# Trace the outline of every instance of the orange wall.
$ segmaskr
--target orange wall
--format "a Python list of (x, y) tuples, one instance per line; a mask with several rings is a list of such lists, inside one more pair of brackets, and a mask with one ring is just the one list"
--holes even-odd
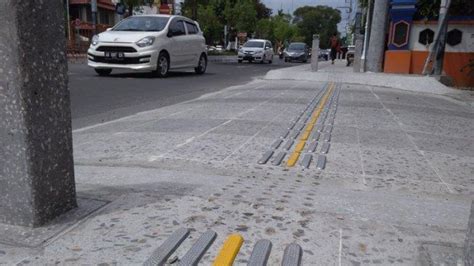
[[(466, 67), (461, 73), (461, 69), (469, 63), (469, 60), (474, 60), (474, 53), (464, 53), (449, 52), (445, 53), (444, 64), (443, 68), (444, 72), (454, 80), (454, 85), (461, 87), (474, 87), (474, 76), (470, 76), (469, 73), (470, 69)], [(412, 51), (410, 73), (417, 74), (421, 74), (423, 69), (424, 64), (427, 56), (428, 56), (428, 52), (424, 51)]]
[(384, 71), (384, 72), (389, 73), (406, 74), (410, 74), (411, 60), (411, 51), (407, 50), (388, 50), (385, 52)]

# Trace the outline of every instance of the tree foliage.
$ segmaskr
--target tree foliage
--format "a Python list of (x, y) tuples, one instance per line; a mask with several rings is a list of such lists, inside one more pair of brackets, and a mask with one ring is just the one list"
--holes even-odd
[(320, 47), (324, 49), (328, 48), (330, 36), (337, 32), (337, 25), (341, 20), (341, 15), (339, 10), (326, 6), (305, 6), (299, 8), (294, 11), (294, 22), (297, 26), (300, 34), (304, 39), (307, 44), (311, 44), (313, 34), (318, 34), (320, 38)]

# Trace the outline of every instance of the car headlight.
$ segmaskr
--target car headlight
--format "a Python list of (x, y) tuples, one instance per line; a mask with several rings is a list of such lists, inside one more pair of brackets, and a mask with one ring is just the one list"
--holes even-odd
[(150, 37), (146, 37), (142, 39), (137, 42), (136, 43), (137, 46), (142, 47), (150, 46), (154, 43), (155, 39), (155, 37), (149, 36)]
[(92, 46), (96, 46), (99, 42), (99, 37), (98, 35), (94, 35), (92, 38), (91, 46), (92, 44)]

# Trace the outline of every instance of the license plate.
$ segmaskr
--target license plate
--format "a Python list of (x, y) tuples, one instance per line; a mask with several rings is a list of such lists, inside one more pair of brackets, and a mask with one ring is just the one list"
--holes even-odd
[(105, 52), (105, 57), (112, 59), (123, 59), (124, 57), (124, 53), (122, 52)]

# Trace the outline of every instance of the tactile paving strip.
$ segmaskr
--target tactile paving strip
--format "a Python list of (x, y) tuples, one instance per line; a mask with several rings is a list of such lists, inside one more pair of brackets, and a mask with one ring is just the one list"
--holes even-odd
[(306, 169), (314, 162), (317, 169), (325, 169), (326, 155), (330, 149), (330, 144), (340, 91), (340, 84), (328, 83), (322, 91), (321, 89), (306, 107), (297, 116), (290, 124), (286, 130), (282, 133), (280, 138), (276, 140), (264, 154), (258, 162), (260, 164), (265, 164), (270, 161), (272, 165), (278, 166), (285, 162), (285, 157), (287, 157), (286, 166), (290, 167), (295, 166), (298, 162), (301, 167)]
[[(168, 265), (167, 261), (180, 245), (190, 235), (190, 230), (186, 228), (181, 228), (176, 231), (158, 247), (144, 264), (148, 266), (155, 265)], [(182, 258), (178, 258), (173, 263), (181, 266), (198, 265), (201, 259), (214, 242), (218, 234), (210, 229), (202, 234)], [(230, 234), (222, 246), (219, 253), (214, 260), (213, 265), (218, 266), (231, 266), (244, 243), (243, 237), (239, 234)], [(248, 261), (248, 265), (253, 266), (266, 266), (272, 249), (272, 244), (270, 240), (262, 239), (255, 244), (250, 257)], [(284, 250), (284, 254), (282, 260), (282, 265), (289, 266), (299, 266), (301, 263), (303, 252), (301, 247), (295, 243), (291, 243)]]

